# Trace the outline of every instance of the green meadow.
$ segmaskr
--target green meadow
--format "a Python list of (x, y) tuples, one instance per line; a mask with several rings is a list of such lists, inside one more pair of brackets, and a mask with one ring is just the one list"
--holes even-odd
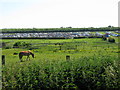
[[(3, 70), (2, 77), (3, 90), (16, 89), (36, 90), (49, 89), (74, 89), (81, 90), (85, 89), (90, 90), (112, 89), (116, 89), (120, 88), (119, 68), (118, 68), (120, 64), (118, 55), (120, 51), (118, 48), (118, 38), (115, 38), (116, 42), (114, 43), (102, 40), (102, 38), (85, 38), (83, 39), (4, 39), (1, 41), (5, 43), (5, 45), (2, 49), (2, 55), (5, 55), (5, 60), (6, 60), (5, 64), (2, 69)], [(26, 56), (23, 57), (23, 62), (20, 62), (19, 57), (18, 55), (20, 51), (28, 51), (26, 50), (30, 50), (34, 53), (35, 57), (36, 58), (32, 58), (30, 55), (30, 60), (26, 60)], [(66, 59), (66, 56), (70, 56), (69, 60)], [(15, 47), (15, 43), (17, 43), (17, 47)], [(15, 56), (14, 53), (18, 53)]]

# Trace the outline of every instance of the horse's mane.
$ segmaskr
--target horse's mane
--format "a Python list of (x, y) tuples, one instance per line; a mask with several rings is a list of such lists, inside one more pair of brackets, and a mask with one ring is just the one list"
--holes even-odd
[(29, 49), (28, 52), (31, 52)]

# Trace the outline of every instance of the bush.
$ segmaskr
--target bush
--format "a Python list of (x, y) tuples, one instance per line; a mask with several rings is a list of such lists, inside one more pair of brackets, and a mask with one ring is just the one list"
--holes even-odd
[[(70, 62), (68, 62), (62, 61), (64, 62), (58, 61), (52, 61), (44, 63), (39, 62), (41, 61), (29, 63), (23, 64), (22, 65), (18, 63), (11, 68), (8, 66), (4, 67), (3, 70), (3, 90), (10, 90), (14, 89), (19, 90), (28, 90), (34, 88), (35, 90), (54, 89), (58, 90), (65, 89), (89, 90), (109, 90), (111, 87), (111, 90), (118, 89), (120, 88), (119, 81), (119, 70), (118, 66), (119, 66), (117, 61), (110, 61), (111, 57), (106, 56), (105, 58), (103, 57), (101, 57), (101, 59), (89, 57), (84, 57), (77, 60), (75, 59)], [(115, 60), (117, 59), (116, 57)], [(110, 63), (109, 65), (107, 64)]]
[(107, 38), (103, 36), (102, 38), (104, 41), (108, 39)]
[(13, 49), (14, 48), (26, 47), (26, 48), (30, 47), (31, 44), (30, 43), (22, 42), (17, 42), (13, 45)]
[(108, 41), (109, 42), (115, 43), (115, 39), (113, 38), (109, 38)]
[(2, 42), (2, 47), (6, 47), (6, 43), (4, 42)]
[(2, 49), (9, 49), (13, 47), (8, 43), (10, 42), (3, 42), (1, 43), (0, 44), (1, 44), (0, 47), (2, 47)]
[(15, 48), (22, 46), (22, 43), (20, 42), (16, 42), (13, 46), (13, 47), (17, 47)]
[(5, 49), (11, 49), (11, 47), (10, 46), (6, 46)]

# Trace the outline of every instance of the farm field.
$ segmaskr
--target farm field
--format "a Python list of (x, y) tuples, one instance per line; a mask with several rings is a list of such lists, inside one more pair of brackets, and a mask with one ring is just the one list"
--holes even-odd
[[(119, 55), (120, 51), (118, 48), (118, 38), (115, 38), (116, 42), (114, 43), (102, 40), (101, 38), (86, 38), (82, 39), (4, 39), (1, 41), (5, 43), (5, 45), (2, 50), (2, 55), (5, 55), (6, 59), (6, 62), (2, 69), (3, 70), (2, 77), (3, 90), (16, 89), (33, 89), (37, 90), (48, 89), (48, 88), (53, 89), (75, 89), (84, 90), (82, 89), (91, 90), (112, 89), (116, 89), (120, 88), (119, 68), (118, 68), (120, 64), (119, 59)], [(30, 50), (34, 53), (35, 57), (35, 58), (30, 57), (30, 60), (26, 60), (26, 59), (25, 55), (23, 58), (23, 62), (20, 62), (18, 55), (14, 55), (14, 53), (18, 53), (21, 51), (26, 51)], [(66, 56), (70, 56), (70, 60), (66, 60)]]

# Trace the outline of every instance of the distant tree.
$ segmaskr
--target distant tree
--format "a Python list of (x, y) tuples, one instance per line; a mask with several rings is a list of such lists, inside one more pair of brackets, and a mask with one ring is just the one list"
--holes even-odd
[(109, 25), (108, 27), (111, 28), (113, 26)]
[(71, 26), (69, 27), (65, 27), (68, 28), (73, 28)]

